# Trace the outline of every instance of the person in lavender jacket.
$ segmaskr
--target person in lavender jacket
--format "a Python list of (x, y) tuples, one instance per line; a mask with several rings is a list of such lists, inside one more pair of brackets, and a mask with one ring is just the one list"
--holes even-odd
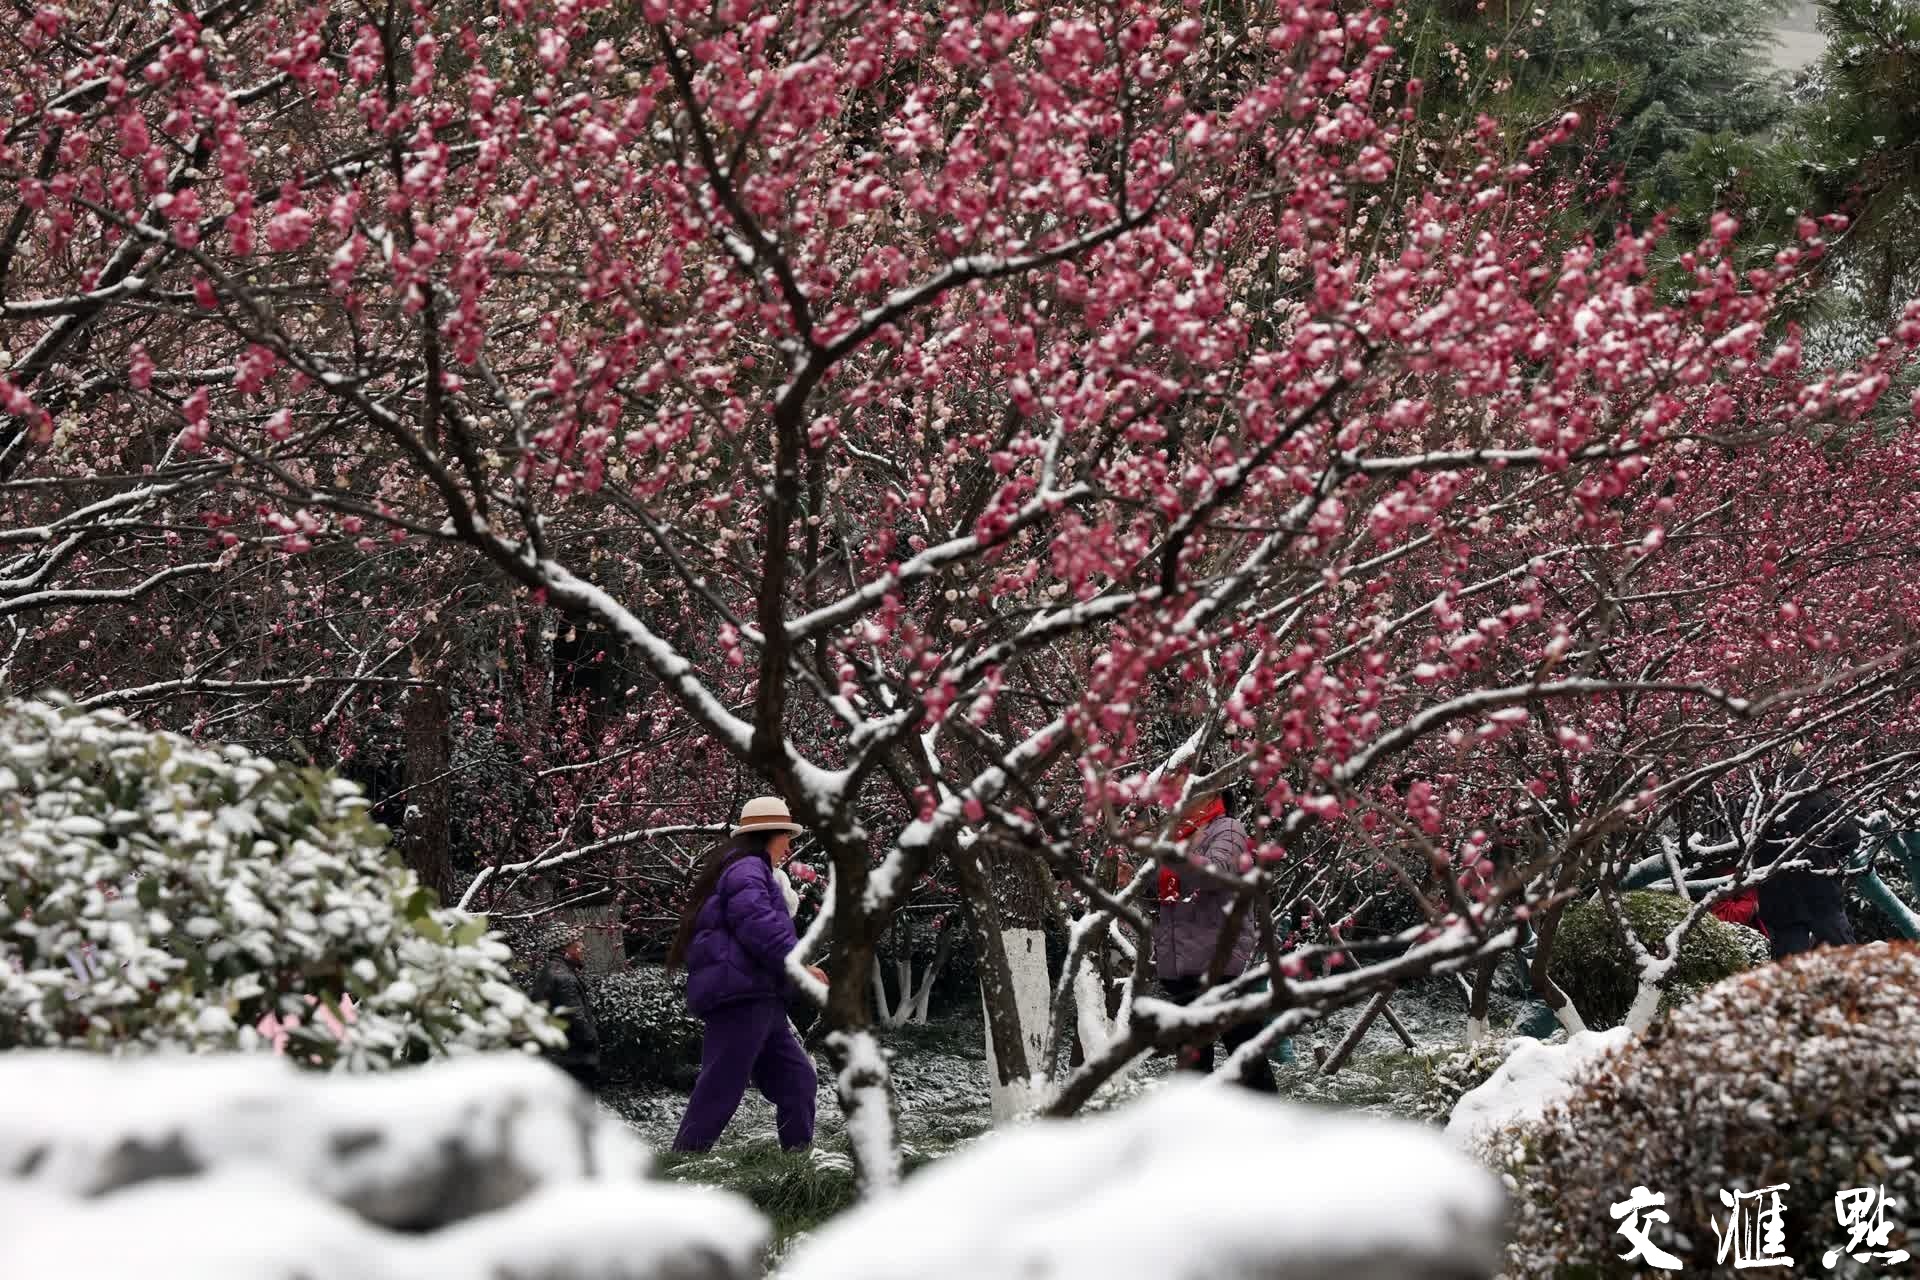
[[(686, 967), (689, 1008), (705, 1022), (701, 1068), (672, 1149), (682, 1153), (708, 1151), (725, 1131), (751, 1082), (776, 1107), (776, 1129), (782, 1147), (793, 1152), (810, 1147), (814, 1133), (817, 1078), (813, 1063), (793, 1034), (786, 1012), (786, 958), (798, 942), (778, 868), (790, 857), (792, 838), (801, 831), (778, 796), (749, 800), (729, 840), (710, 856), (700, 874), (668, 960), (669, 968)], [(825, 975), (816, 968), (810, 971), (824, 983)]]
[[(1154, 898), (1153, 956), (1162, 991), (1172, 1003), (1186, 1005), (1201, 996), (1232, 905), (1233, 894), (1190, 873), (1183, 877), (1177, 862), (1161, 870)], [(1174, 840), (1187, 846), (1189, 861), (1222, 877), (1238, 877), (1251, 845), (1247, 828), (1228, 811), (1224, 795), (1209, 795), (1190, 804), (1173, 831)], [(1248, 916), (1230, 944), (1221, 977), (1242, 975), (1254, 954), (1257, 933), (1254, 921)], [(1181, 1070), (1211, 1073), (1217, 1045), (1208, 1040), (1181, 1047), (1178, 1063)], [(1263, 1055), (1249, 1064), (1239, 1083), (1258, 1092), (1277, 1093), (1278, 1085), (1268, 1061)], [(1221, 1039), (1230, 1055), (1258, 1033), (1258, 1023), (1245, 1023), (1227, 1030)]]

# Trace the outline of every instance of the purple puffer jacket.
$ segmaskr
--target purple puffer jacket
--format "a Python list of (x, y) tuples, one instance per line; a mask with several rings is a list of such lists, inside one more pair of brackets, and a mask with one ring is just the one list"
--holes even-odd
[[(1234, 895), (1190, 876), (1178, 900), (1155, 902), (1154, 955), (1156, 970), (1161, 979), (1201, 978), (1208, 973), (1219, 936)], [(1208, 865), (1216, 873), (1233, 876), (1241, 875), (1241, 860), (1251, 847), (1248, 832), (1239, 820), (1223, 816), (1213, 820), (1192, 838), (1191, 861)], [(1257, 934), (1251, 906), (1223, 970), (1226, 976), (1243, 973), (1253, 954)], [(1172, 869), (1178, 874), (1180, 868), (1177, 861)]]
[(701, 1018), (722, 1007), (754, 999), (783, 999), (790, 987), (784, 971), (785, 958), (797, 944), (797, 934), (768, 861), (751, 852), (732, 861), (722, 873), (713, 892), (696, 914), (694, 932), (686, 954), (688, 1008)]

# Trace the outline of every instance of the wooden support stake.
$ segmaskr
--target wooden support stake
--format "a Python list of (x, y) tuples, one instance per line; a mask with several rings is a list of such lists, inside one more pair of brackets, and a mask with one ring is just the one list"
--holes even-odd
[(1322, 1074), (1328, 1076), (1336, 1074), (1344, 1065), (1365, 1034), (1370, 1025), (1385, 1007), (1390, 993), (1382, 992), (1372, 1000), (1363, 1014), (1322, 1067)]

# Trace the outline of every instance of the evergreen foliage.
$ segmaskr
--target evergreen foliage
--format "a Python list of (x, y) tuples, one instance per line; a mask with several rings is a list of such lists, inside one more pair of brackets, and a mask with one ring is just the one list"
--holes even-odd
[[(1639, 986), (1632, 953), (1604, 904), (1597, 900), (1571, 903), (1561, 919), (1549, 968), (1552, 978), (1567, 993), (1589, 1028), (1598, 1030), (1618, 1025), (1626, 1016)], [(1732, 927), (1709, 914), (1695, 924), (1682, 944), (1679, 964), (1668, 981), (1660, 1010), (1670, 1011), (1714, 983), (1751, 966), (1748, 947)], [(1652, 951), (1687, 914), (1688, 904), (1672, 894), (1642, 890), (1621, 895), (1622, 913), (1643, 945)]]
[(638, 966), (628, 970), (589, 979), (589, 990), (600, 1036), (601, 1068), (610, 1082), (621, 1084), (657, 1084), (690, 1091), (698, 1074), (704, 1025), (687, 1010), (683, 985), (658, 966)]
[(360, 788), (319, 770), (286, 768), (238, 747), (208, 745), (141, 729), (123, 717), (44, 700), (0, 704), (0, 1047), (67, 1047), (112, 1051), (128, 1047), (277, 1048), (304, 1065), (374, 1068), (460, 1051), (561, 1042), (553, 1020), (512, 985), (505, 966), (509, 953), (481, 918), (442, 908), (389, 848), (386, 831), (369, 820)]

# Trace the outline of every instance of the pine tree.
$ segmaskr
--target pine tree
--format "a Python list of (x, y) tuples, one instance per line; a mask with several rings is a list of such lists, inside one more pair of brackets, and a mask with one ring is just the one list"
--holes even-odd
[(1480, 110), (1519, 123), (1574, 108), (1607, 131), (1605, 146), (1595, 160), (1603, 172), (1619, 171), (1642, 209), (1659, 208), (1691, 190), (1692, 170), (1682, 159), (1710, 139), (1758, 135), (1787, 114), (1786, 84), (1766, 58), (1785, 0), (1585, 0), (1535, 5), (1502, 0), (1424, 0), (1409, 7), (1405, 39), (1412, 43), (1414, 69), (1433, 87), (1428, 110), (1438, 115)]
[(1894, 315), (1920, 287), (1920, 145), (1920, 0), (1823, 0), (1820, 18), (1828, 39), (1826, 54), (1809, 81), (1796, 129), (1814, 195), (1820, 206), (1848, 213), (1852, 224), (1834, 247), (1834, 275), (1841, 286), (1857, 297), (1865, 320), (1883, 320)]

